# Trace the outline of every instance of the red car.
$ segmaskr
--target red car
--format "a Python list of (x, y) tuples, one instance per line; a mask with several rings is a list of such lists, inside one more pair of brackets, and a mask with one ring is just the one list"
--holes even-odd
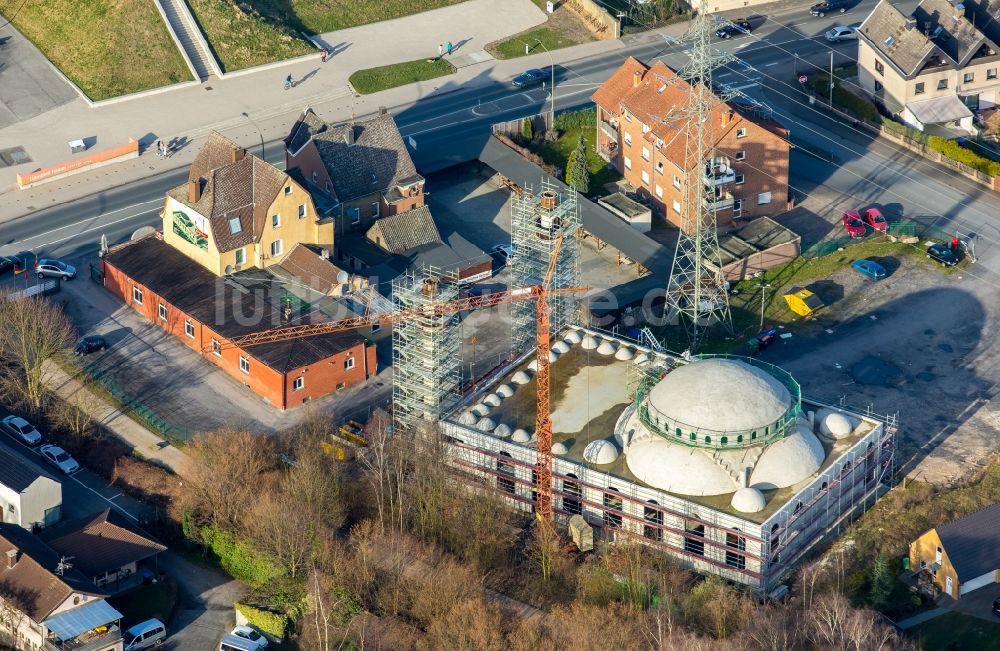
[(888, 223), (878, 208), (870, 208), (865, 211), (864, 217), (864, 221), (875, 230), (876, 233), (885, 233), (888, 227)]
[(849, 210), (844, 213), (842, 218), (844, 226), (851, 238), (861, 238), (865, 236), (866, 232), (866, 227), (857, 210)]

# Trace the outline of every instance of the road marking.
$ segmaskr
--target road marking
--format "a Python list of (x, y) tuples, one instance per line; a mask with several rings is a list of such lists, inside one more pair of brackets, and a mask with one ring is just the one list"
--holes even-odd
[(776, 62), (773, 62), (765, 64), (764, 65), (763, 67), (771, 67), (777, 65), (782, 62), (774, 61)]
[[(96, 227), (85, 229), (72, 235), (53, 240), (49, 242), (33, 245), (32, 249), (46, 247), (73, 239), (79, 236), (98, 231), (113, 225), (141, 216), (144, 213), (140, 212), (108, 223), (102, 224)], [(27, 242), (38, 238), (44, 236), (44, 234), (18, 241), (17, 246), (23, 246), (23, 242)], [(80, 223), (69, 225), (56, 230), (61, 230), (68, 227), (78, 225)], [(13, 251), (14, 245), (10, 245)]]

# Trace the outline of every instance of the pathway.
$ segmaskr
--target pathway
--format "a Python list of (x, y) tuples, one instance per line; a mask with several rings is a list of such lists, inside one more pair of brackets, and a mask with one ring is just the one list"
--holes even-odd
[(213, 67), (210, 59), (212, 54), (203, 47), (198, 37), (198, 27), (194, 22), (193, 17), (185, 4), (183, 0), (160, 0), (161, 5), (173, 31), (176, 35), (188, 58), (191, 62), (200, 80), (205, 82), (213, 73)]
[(931, 610), (920, 613), (914, 616), (900, 621), (896, 624), (900, 629), (905, 630), (913, 627), (940, 616), (945, 614), (951, 610), (948, 608), (943, 608), (939, 607)]

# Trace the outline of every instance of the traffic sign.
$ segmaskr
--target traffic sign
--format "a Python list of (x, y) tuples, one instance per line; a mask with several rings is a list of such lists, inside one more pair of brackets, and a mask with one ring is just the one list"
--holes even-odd
[(798, 80), (799, 84), (805, 84), (808, 80), (807, 76), (803, 74), (804, 75), (799, 75)]

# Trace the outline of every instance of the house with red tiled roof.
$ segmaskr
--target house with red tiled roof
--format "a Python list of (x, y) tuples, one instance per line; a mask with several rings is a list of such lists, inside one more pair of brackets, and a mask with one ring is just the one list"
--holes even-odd
[(671, 223), (682, 227), (686, 202), (699, 195), (714, 210), (719, 228), (728, 229), (754, 218), (783, 212), (788, 206), (788, 163), (790, 146), (787, 129), (771, 120), (753, 116), (738, 104), (724, 102), (714, 97), (710, 113), (710, 155), (703, 161), (693, 160), (688, 131), (689, 118), (683, 111), (689, 101), (692, 86), (659, 60), (650, 67), (630, 56), (622, 65), (593, 95), (597, 108), (597, 148), (600, 155), (617, 168), (631, 186)]

